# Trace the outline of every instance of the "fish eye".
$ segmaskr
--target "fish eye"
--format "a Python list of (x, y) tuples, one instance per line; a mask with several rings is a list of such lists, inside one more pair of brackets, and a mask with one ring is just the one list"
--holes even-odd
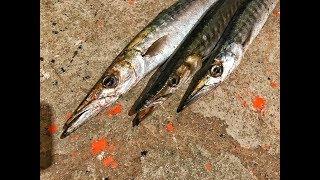
[(113, 88), (117, 86), (118, 82), (118, 80), (116, 76), (112, 75), (109, 75), (103, 79), (102, 84), (105, 88)]
[(180, 77), (176, 75), (174, 75), (174, 76), (170, 78), (168, 83), (169, 85), (169, 86), (173, 87), (177, 85), (178, 85), (179, 81), (180, 81)]
[(220, 77), (221, 76), (223, 72), (223, 68), (222, 64), (216, 64), (214, 65), (213, 65), (210, 71), (212, 77)]

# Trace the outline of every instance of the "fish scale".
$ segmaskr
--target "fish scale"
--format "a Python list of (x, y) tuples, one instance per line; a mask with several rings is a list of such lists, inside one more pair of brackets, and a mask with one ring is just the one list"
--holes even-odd
[[(250, 30), (252, 26), (253, 22), (254, 22), (258, 19), (261, 14), (257, 12), (262, 12), (267, 10), (268, 6), (264, 1), (250, 0), (251, 6), (245, 11), (245, 15), (243, 15), (243, 19), (237, 23), (230, 22), (233, 23), (229, 26), (233, 28), (234, 29), (238, 29), (234, 31), (231, 31), (228, 36), (229, 41), (233, 41), (233, 43), (240, 42), (244, 42), (248, 37), (246, 36)], [(256, 12), (258, 13), (253, 13)], [(234, 41), (233, 39), (234, 37)]]
[(269, 15), (276, 5), (279, 0), (246, 0), (237, 11), (228, 25), (218, 43), (208, 57), (203, 67), (196, 72), (183, 97), (177, 109), (177, 113), (181, 111), (190, 104), (216, 88), (234, 71), (239, 64), (246, 50), (254, 39), (258, 34), (266, 21)]
[(211, 6), (219, 0), (179, 0), (171, 6), (160, 13), (141, 31), (136, 35), (133, 39), (119, 54), (113, 61), (103, 74), (99, 80), (80, 104), (73, 113), (71, 118), (68, 119), (64, 126), (64, 129), (60, 138), (64, 138), (94, 117), (98, 115), (101, 111), (113, 104), (120, 97), (130, 90), (143, 78), (156, 68), (165, 62), (181, 43), (187, 35)]
[[(130, 110), (128, 115), (132, 115), (138, 112), (137, 116), (133, 119), (133, 125), (136, 125), (154, 110), (154, 105), (162, 103), (171, 96), (180, 85), (186, 82), (200, 66), (203, 60), (215, 46), (231, 18), (243, 0), (219, 0), (205, 15), (194, 29), (190, 32), (177, 51), (169, 58), (167, 62), (163, 65), (153, 74), (145, 88)], [(178, 83), (178, 86), (173, 84)]]

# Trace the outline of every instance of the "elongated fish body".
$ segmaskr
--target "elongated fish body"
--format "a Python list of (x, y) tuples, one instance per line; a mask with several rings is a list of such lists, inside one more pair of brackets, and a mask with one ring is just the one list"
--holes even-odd
[(107, 69), (100, 79), (76, 110), (73, 115), (66, 123), (64, 127), (64, 131), (61, 136), (62, 139), (67, 136), (97, 114), (117, 100), (120, 96), (127, 92), (134, 86), (144, 77), (150, 72), (167, 60), (167, 59), (175, 50), (177, 48), (188, 33), (203, 15), (217, 0), (180, 0), (164, 11), (163, 11), (127, 45), (124, 49), (116, 58)]
[(187, 82), (201, 65), (206, 56), (210, 53), (218, 41), (229, 22), (243, 0), (220, 0), (212, 6), (195, 27), (188, 35), (176, 52), (156, 71), (150, 79), (147, 85), (138, 99), (132, 107), (129, 113), (131, 115), (138, 112), (133, 121), (134, 126), (138, 124), (139, 122), (153, 111), (156, 104), (162, 103), (167, 99), (183, 84)]
[(246, 0), (238, 10), (228, 25), (228, 26), (214, 49), (208, 57), (205, 64), (201, 69), (197, 71), (192, 80), (183, 97), (177, 110), (179, 112), (192, 102), (203, 96), (208, 92), (214, 89), (222, 83), (236, 68), (239, 64), (245, 52), (251, 43), (258, 34), (265, 23), (269, 15), (276, 5), (278, 1), (276, 0)]

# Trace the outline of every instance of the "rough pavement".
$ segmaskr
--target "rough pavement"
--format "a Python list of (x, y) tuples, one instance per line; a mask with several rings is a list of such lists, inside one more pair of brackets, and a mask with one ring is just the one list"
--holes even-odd
[(279, 179), (280, 169), (280, 82), (279, 31), (280, 11), (278, 5), (271, 15), (258, 36), (249, 48), (241, 64), (231, 77), (212, 93), (193, 104), (180, 114), (174, 113), (186, 86), (148, 118), (137, 128), (132, 128), (131, 118), (126, 114), (144, 87), (150, 75), (128, 93), (118, 100), (116, 104), (63, 140), (59, 139), (63, 125), (69, 115), (78, 105), (111, 62), (133, 37), (151, 21), (161, 11), (176, 1), (172, 0), (155, 1), (151, 0), (80, 0), (76, 1), (66, 0), (41, 0), (41, 63), (40, 71), (41, 91), (41, 145), (40, 149), (41, 165), (41, 180), (78, 179), (160, 179)]

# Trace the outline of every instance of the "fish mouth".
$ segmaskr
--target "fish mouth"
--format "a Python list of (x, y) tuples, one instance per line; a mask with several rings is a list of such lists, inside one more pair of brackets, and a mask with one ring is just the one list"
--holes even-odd
[(157, 95), (154, 99), (153, 97), (153, 100), (147, 102), (145, 106), (145, 107), (156, 106), (157, 104), (161, 104), (162, 103), (169, 98), (172, 94), (173, 93), (167, 93), (160, 95), (161, 94)]
[(145, 108), (139, 109), (139, 110), (136, 114), (135, 118), (133, 120), (133, 127), (137, 126), (142, 121), (147, 117), (151, 115), (154, 111), (155, 110), (155, 106), (162, 103), (172, 95), (172, 93), (169, 93), (164, 95), (158, 96), (154, 99), (156, 100), (153, 100), (147, 103), (144, 107)]
[(60, 139), (63, 139), (68, 136), (79, 127), (74, 127), (74, 125), (78, 119), (80, 119), (82, 115), (88, 111), (90, 110), (88, 109), (87, 109), (83, 111), (75, 114), (69, 119), (68, 118), (69, 123), (64, 124), (63, 130), (64, 129), (60, 137)]
[(208, 90), (207, 86), (205, 84), (201, 83), (199, 83), (196, 87), (195, 89), (187, 91), (184, 95), (177, 109), (177, 113), (181, 112), (184, 109), (197, 100), (202, 96), (202, 94), (206, 93)]
[(209, 73), (210, 66), (205, 66), (205, 67), (201, 69), (195, 74), (184, 95), (183, 96), (177, 109), (177, 113), (181, 112), (184, 109), (197, 100), (201, 97), (211, 89), (217, 86), (220, 83), (212, 83), (212, 78), (210, 75), (210, 71)]
[(85, 102), (84, 101), (85, 105), (80, 105), (81, 109), (75, 111), (72, 116), (68, 119), (63, 128), (63, 131), (60, 137), (60, 139), (62, 139), (68, 136), (73, 132), (79, 128), (91, 119), (97, 115), (106, 107), (115, 101), (116, 98), (112, 97), (107, 97), (87, 102), (89, 101)]
[(143, 109), (137, 112), (136, 116), (135, 117), (132, 121), (132, 123), (133, 127), (138, 126), (140, 123), (142, 121), (148, 116), (152, 114), (154, 111), (154, 106), (150, 106), (148, 107)]
[[(131, 116), (135, 114), (138, 114), (136, 115), (135, 119), (139, 116), (140, 116), (141, 121), (142, 120), (146, 118), (147, 116), (151, 114), (152, 113), (148, 113), (146, 114), (146, 111), (150, 111), (152, 108), (152, 112), (154, 111), (155, 106), (162, 103), (172, 95), (172, 93), (164, 93), (166, 94), (159, 93), (159, 95), (157, 95), (151, 99), (150, 100), (146, 100), (144, 104), (141, 108), (136, 108), (136, 109), (132, 107), (129, 111), (128, 115)], [(141, 117), (142, 112), (145, 112), (142, 114), (145, 114), (142, 119)], [(137, 115), (139, 114), (141, 115)], [(163, 95), (160, 95), (161, 94)]]
[(179, 105), (177, 109), (177, 113), (181, 112), (181, 111), (200, 98), (207, 94), (211, 91), (215, 89), (222, 83), (222, 79), (221, 78), (217, 78), (211, 77), (208, 73), (206, 76), (199, 80), (194, 83), (190, 84)]

